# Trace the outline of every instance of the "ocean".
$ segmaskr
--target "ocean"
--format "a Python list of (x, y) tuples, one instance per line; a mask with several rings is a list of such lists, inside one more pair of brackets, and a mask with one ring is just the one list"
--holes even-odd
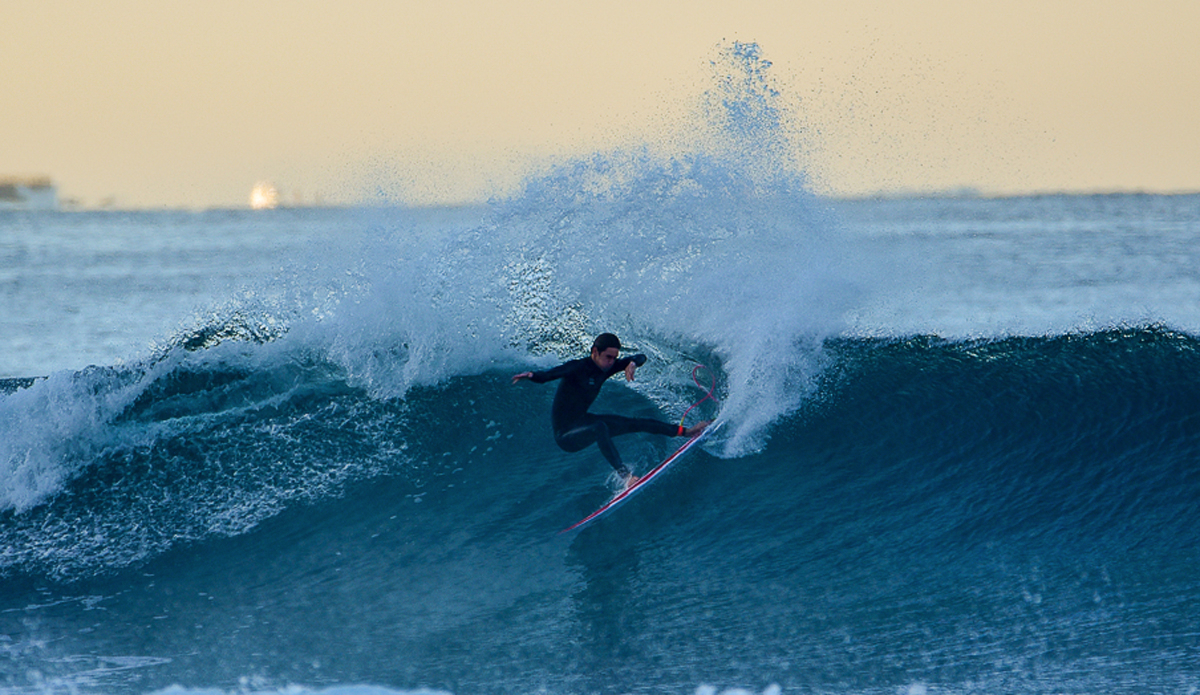
[[(667, 156), (645, 149), (597, 153), (546, 168), (510, 195), (476, 207), (0, 213), (0, 693), (191, 694), (608, 693), (907, 695), (986, 693), (1103, 694), (1198, 693), (1200, 674), (1200, 196), (1127, 194), (833, 199), (813, 194), (803, 169), (773, 146), (772, 92), (747, 85), (714, 126), (721, 143)], [(715, 374), (716, 394), (688, 416), (721, 420), (723, 429), (630, 503), (580, 533), (558, 534), (612, 495), (611, 471), (595, 449), (569, 455), (555, 447), (548, 423), (554, 385), (510, 384), (511, 375), (581, 356), (602, 330), (650, 358), (633, 383), (611, 380), (594, 409), (675, 420), (706, 393), (691, 378), (697, 363)], [(617, 441), (628, 464), (645, 471), (679, 442), (637, 434)]]

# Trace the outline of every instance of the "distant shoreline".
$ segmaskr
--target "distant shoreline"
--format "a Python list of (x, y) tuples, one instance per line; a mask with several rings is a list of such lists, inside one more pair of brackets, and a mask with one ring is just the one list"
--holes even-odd
[[(21, 212), (94, 213), (142, 213), (165, 212), (192, 213), (224, 213), (241, 212), (265, 215), (294, 213), (300, 211), (334, 211), (384, 209), (467, 211), (474, 209), (486, 209), (491, 204), (485, 201), (438, 204), (422, 203), (410, 204), (370, 202), (352, 203), (334, 203), (318, 205), (282, 205), (268, 209), (254, 209), (248, 206), (177, 207), (159, 206), (124, 207), (117, 205), (88, 206), (68, 199), (55, 208), (0, 207), (0, 214)], [(1064, 197), (1086, 198), (1091, 197), (1182, 197), (1200, 195), (1200, 191), (1100, 190), (1092, 191), (1052, 191), (1009, 193), (983, 191), (971, 188), (925, 191), (912, 190), (871, 192), (858, 194), (840, 194), (812, 193), (817, 200), (854, 202), (861, 201), (985, 199), (1001, 200)]]

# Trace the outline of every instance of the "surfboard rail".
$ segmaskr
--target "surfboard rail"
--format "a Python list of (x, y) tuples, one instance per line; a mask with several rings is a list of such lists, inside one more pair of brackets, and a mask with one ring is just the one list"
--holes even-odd
[(673, 463), (701, 442), (710, 434), (719, 428), (720, 423), (713, 423), (696, 435), (692, 437), (656, 466), (643, 476), (635, 483), (617, 494), (601, 507), (586, 517), (558, 533), (562, 534), (581, 529), (613, 510), (631, 497), (659, 476)]

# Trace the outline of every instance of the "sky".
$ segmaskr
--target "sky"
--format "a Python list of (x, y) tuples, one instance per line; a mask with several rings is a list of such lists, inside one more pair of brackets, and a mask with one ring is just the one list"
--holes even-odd
[(730, 41), (757, 42), (802, 138), (803, 163), (815, 190), (837, 196), (972, 188), (988, 194), (1071, 191), (1200, 192), (1200, 3), (1190, 0), (1107, 1), (1099, 0), (728, 1), (466, 2), (208, 0), (204, 2), (4, 0), (0, 52), (0, 176), (50, 175), (62, 196), (86, 207), (246, 207), (256, 181), (273, 181), (286, 204), (353, 203), (379, 197), (412, 204), (455, 204), (500, 195), (546, 162), (670, 138), (712, 83), (712, 62)]

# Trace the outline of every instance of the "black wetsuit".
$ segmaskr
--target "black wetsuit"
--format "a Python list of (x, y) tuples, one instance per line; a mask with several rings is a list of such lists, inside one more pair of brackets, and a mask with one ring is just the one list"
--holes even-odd
[(616, 471), (623, 476), (630, 476), (630, 471), (621, 461), (619, 454), (612, 441), (612, 437), (638, 432), (677, 436), (682, 433), (681, 427), (649, 418), (632, 418), (615, 415), (598, 415), (587, 412), (607, 378), (623, 371), (630, 362), (640, 367), (647, 359), (643, 353), (632, 356), (617, 359), (608, 371), (604, 371), (589, 357), (573, 360), (550, 370), (532, 373), (531, 381), (542, 383), (557, 379), (561, 380), (553, 402), (551, 419), (556, 443), (565, 451), (576, 452), (596, 442), (604, 456)]

